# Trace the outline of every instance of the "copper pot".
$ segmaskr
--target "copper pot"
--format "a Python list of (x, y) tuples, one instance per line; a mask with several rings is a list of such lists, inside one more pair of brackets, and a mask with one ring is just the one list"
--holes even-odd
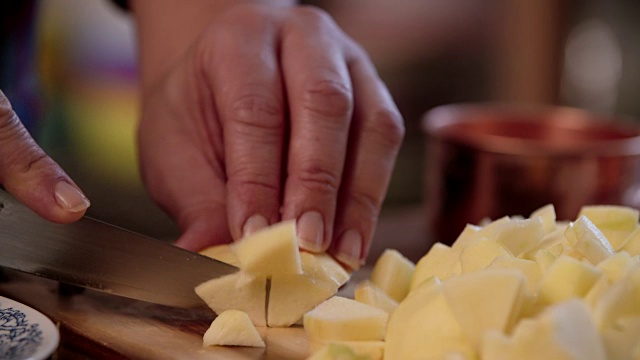
[(506, 215), (528, 215), (537, 208), (550, 203), (554, 205), (559, 220), (573, 220), (582, 205), (589, 204), (616, 204), (640, 207), (640, 128), (629, 119), (592, 113), (579, 109), (560, 107), (527, 107), (516, 105), (482, 104), (456, 104), (434, 108), (424, 116), (422, 125), (427, 138), (425, 197), (428, 227), (435, 240), (451, 244), (467, 223), (476, 224), (484, 218), (494, 219)]

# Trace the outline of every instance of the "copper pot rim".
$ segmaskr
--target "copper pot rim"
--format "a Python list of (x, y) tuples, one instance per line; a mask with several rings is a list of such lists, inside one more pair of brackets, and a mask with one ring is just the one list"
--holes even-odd
[[(632, 117), (610, 113), (597, 112), (573, 107), (561, 106), (526, 105), (520, 104), (488, 102), (490, 103), (457, 103), (439, 106), (428, 111), (422, 118), (422, 129), (429, 138), (461, 146), (466, 146), (484, 152), (511, 155), (538, 156), (542, 155), (569, 156), (640, 156), (640, 123)], [(496, 126), (500, 124), (526, 124), (549, 134), (560, 131), (596, 137), (587, 141), (580, 140), (569, 143), (511, 136), (486, 132), (486, 126)], [(606, 133), (611, 137), (597, 138)]]

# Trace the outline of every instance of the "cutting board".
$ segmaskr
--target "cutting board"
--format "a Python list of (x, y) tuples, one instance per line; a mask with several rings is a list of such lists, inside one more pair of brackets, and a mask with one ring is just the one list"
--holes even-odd
[(289, 360), (304, 359), (309, 355), (308, 344), (304, 331), (301, 327), (279, 328), (258, 328), (266, 344), (266, 348), (226, 347), (202, 348), (202, 337), (215, 317), (214, 313), (206, 307), (195, 309), (180, 309), (122, 298), (89, 290), (77, 291), (62, 288), (55, 282), (28, 275), (9, 273), (6, 279), (0, 282), (0, 295), (19, 301), (36, 309), (48, 316), (60, 327), (61, 343), (56, 355), (60, 359), (226, 359), (234, 360), (267, 359)]

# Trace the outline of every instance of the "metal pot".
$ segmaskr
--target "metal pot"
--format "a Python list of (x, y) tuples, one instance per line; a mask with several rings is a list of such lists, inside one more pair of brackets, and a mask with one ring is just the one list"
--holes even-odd
[(451, 244), (467, 223), (476, 224), (484, 218), (496, 219), (505, 215), (518, 215), (527, 216), (536, 209), (547, 204), (554, 204), (558, 220), (574, 220), (581, 206), (588, 204), (614, 204), (640, 207), (640, 127), (631, 120), (609, 115), (597, 114), (578, 109), (562, 107), (540, 107), (493, 104), (454, 104), (435, 108), (424, 116), (422, 125), (427, 138), (425, 197), (428, 228), (434, 240)]

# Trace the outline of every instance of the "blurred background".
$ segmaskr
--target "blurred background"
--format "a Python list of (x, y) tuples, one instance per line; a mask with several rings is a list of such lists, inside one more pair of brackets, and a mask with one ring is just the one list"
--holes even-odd
[[(524, 103), (561, 104), (640, 117), (640, 2), (624, 0), (451, 0), (447, 1), (429, 0), (314, 0), (307, 3), (319, 6), (332, 14), (345, 31), (366, 48), (391, 91), (406, 121), (407, 134), (392, 181), (384, 211), (388, 213), (422, 205), (424, 143), (419, 121), (427, 110), (442, 104), (474, 101), (502, 101)], [(69, 173), (92, 199), (91, 216), (159, 238), (175, 239), (178, 229), (148, 198), (141, 184), (137, 168), (134, 137), (138, 111), (135, 28), (129, 15), (106, 0), (43, 0), (33, 2), (37, 16), (36, 29), (25, 38), (36, 45), (36, 61), (30, 65), (37, 71), (19, 81), (13, 77), (17, 65), (10, 56), (3, 59), (0, 86), (16, 105), (17, 110), (39, 142)], [(22, 95), (36, 88), (36, 99)], [(15, 52), (24, 47), (14, 43)]]

